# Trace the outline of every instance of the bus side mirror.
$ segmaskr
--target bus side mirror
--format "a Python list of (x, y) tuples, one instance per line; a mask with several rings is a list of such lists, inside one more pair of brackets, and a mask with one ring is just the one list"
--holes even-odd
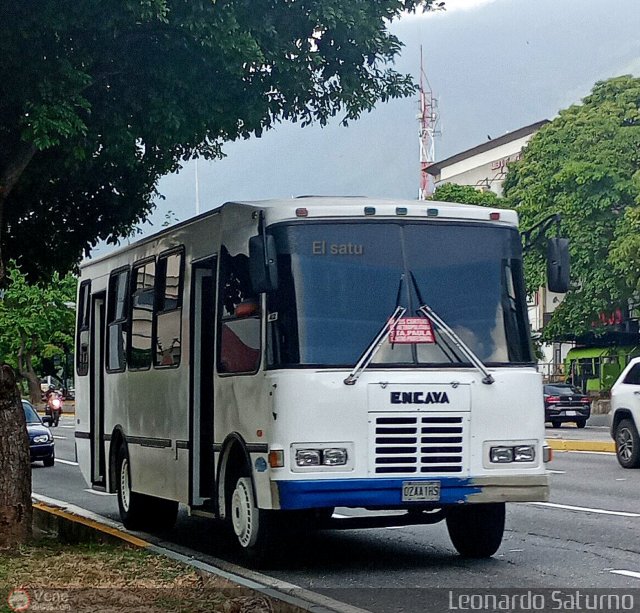
[(274, 238), (270, 235), (260, 235), (249, 238), (250, 272), (250, 277), (253, 289), (256, 293), (269, 292), (275, 291), (278, 286), (277, 257)]
[(549, 238), (547, 245), (547, 282), (548, 288), (551, 292), (560, 293), (565, 293), (569, 290), (570, 276), (570, 267), (569, 240), (565, 238)]

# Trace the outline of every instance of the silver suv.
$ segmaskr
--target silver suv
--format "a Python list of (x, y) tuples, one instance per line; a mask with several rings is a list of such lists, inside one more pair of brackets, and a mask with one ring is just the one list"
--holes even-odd
[(623, 371), (612, 388), (611, 393), (611, 435), (614, 440), (617, 458), (621, 466), (625, 468), (640, 468), (640, 438), (638, 431), (640, 424), (640, 358), (633, 358)]

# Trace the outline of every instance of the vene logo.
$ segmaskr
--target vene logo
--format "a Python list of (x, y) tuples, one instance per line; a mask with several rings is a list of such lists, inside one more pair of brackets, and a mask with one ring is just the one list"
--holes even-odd
[(390, 392), (390, 402), (393, 404), (449, 404), (449, 399), (446, 392), (437, 392)]

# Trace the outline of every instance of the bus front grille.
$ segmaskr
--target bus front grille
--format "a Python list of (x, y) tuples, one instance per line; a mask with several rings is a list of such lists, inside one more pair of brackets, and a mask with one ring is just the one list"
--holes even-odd
[(426, 414), (410, 415), (372, 415), (373, 437), (373, 462), (372, 471), (376, 474), (406, 474), (428, 476), (438, 474), (458, 474), (463, 472), (465, 454), (464, 450), (466, 427), (466, 417), (449, 413), (441, 415)]

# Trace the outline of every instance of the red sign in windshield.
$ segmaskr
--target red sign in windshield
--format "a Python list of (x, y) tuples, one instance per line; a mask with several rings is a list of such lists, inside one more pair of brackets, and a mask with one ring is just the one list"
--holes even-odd
[(391, 331), (389, 337), (389, 341), (394, 344), (411, 344), (416, 343), (431, 344), (435, 343), (435, 339), (431, 322), (428, 318), (401, 318), (396, 325)]

